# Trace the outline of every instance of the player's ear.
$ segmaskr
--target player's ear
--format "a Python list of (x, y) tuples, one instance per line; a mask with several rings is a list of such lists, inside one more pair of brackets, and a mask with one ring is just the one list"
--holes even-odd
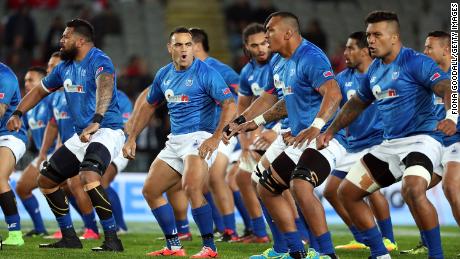
[(284, 40), (288, 40), (293, 36), (293, 32), (292, 29), (288, 29), (285, 34), (284, 36)]
[(167, 43), (167, 45), (168, 53), (171, 54), (172, 52), (172, 48), (171, 43)]

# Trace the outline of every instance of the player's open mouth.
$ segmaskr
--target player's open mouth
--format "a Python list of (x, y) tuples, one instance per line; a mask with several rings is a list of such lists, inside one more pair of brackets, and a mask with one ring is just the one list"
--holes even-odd
[(187, 57), (187, 55), (181, 55), (181, 59), (184, 59), (184, 61)]

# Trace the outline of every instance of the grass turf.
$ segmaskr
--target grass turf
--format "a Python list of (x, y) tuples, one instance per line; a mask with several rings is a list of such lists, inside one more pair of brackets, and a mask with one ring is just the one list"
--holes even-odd
[[(126, 251), (122, 253), (96, 253), (91, 251), (91, 248), (101, 244), (102, 240), (90, 241), (84, 240), (83, 243), (84, 248), (75, 250), (55, 249), (39, 249), (38, 244), (50, 242), (54, 240), (47, 240), (40, 237), (30, 238), (25, 239), (25, 245), (20, 247), (12, 247), (4, 246), (0, 253), (0, 258), (24, 258), (28, 259), (35, 258), (76, 258), (80, 259), (89, 258), (146, 258), (145, 253), (155, 250), (160, 249), (164, 246), (164, 242), (155, 238), (162, 236), (161, 232), (157, 224), (153, 223), (139, 223), (129, 222), (129, 233), (120, 237), (123, 242)], [(227, 243), (217, 243), (219, 254), (219, 258), (247, 258), (251, 255), (260, 253), (270, 246), (269, 244), (249, 244)], [(442, 227), (442, 239), (445, 258), (456, 258), (456, 255), (460, 253), (460, 233), (458, 227)], [(419, 237), (419, 233), (416, 227), (408, 226), (395, 226), (394, 229), (399, 249), (408, 249), (413, 247), (418, 243)], [(351, 235), (345, 227), (336, 225), (330, 227), (335, 245), (346, 243), (351, 240)], [(201, 250), (201, 242), (196, 228), (192, 226), (192, 230), (194, 237), (192, 242), (182, 242), (189, 256)], [(369, 251), (365, 250), (359, 251), (336, 251), (340, 258), (367, 258), (369, 255)], [(407, 255), (399, 255), (399, 252), (391, 252), (392, 258), (426, 258), (426, 255), (413, 256)], [(24, 232), (31, 228), (31, 223), (26, 221), (22, 223)], [(48, 221), (47, 225), (49, 230), (54, 230), (56, 224)], [(3, 229), (0, 233), (5, 240), (7, 233)], [(81, 228), (81, 223), (76, 222), (76, 229)]]

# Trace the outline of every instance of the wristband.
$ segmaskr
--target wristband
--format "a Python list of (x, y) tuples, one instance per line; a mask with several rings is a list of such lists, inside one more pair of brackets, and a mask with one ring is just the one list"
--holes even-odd
[(321, 118), (315, 118), (312, 124), (311, 123), (311, 127), (314, 127), (321, 130), (324, 126), (327, 123)]
[(12, 114), (12, 116), (18, 116), (20, 119), (23, 115), (23, 112), (22, 112), (19, 110), (15, 110)]
[(233, 122), (239, 125), (244, 123), (246, 122), (246, 118), (242, 115), (240, 115), (240, 116), (236, 118)]
[(263, 116), (263, 115), (264, 114), (260, 115), (253, 119), (254, 123), (258, 126), (265, 124), (266, 122)]
[(454, 114), (452, 110), (453, 109), (450, 109), (446, 111), (446, 115), (445, 119), (447, 119), (452, 120), (456, 125), (458, 122), (458, 114)]
[(94, 115), (92, 122), (94, 123), (98, 123), (100, 124), (104, 117), (103, 115), (97, 113), (95, 114)]

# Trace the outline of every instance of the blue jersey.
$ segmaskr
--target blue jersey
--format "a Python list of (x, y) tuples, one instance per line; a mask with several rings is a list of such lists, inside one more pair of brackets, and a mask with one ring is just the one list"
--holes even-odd
[[(278, 54), (273, 54), (271, 58), (268, 67), (271, 68), (267, 71), (268, 73), (267, 77), (268, 77), (270, 81), (264, 86), (263, 85), (263, 90), (268, 93), (276, 95), (278, 99), (279, 100), (283, 99), (283, 95), (282, 90), (281, 88), (275, 88), (275, 86), (272, 82), (273, 80), (273, 76), (271, 75), (279, 73), (283, 68), (286, 62), (287, 61)], [(288, 129), (289, 127), (289, 121), (287, 117), (281, 120), (281, 129)]]
[[(346, 148), (348, 152), (358, 152), (369, 147), (380, 144), (383, 140), (383, 125), (377, 109), (377, 105), (373, 103), (353, 122), (348, 126), (347, 133), (347, 144)], [(340, 87), (342, 95), (341, 107), (354, 95), (355, 95), (360, 85), (363, 84), (366, 79), (366, 75), (360, 73), (355, 69), (346, 69), (337, 75), (336, 79)]]
[(9, 119), (14, 110), (16, 109), (21, 99), (21, 95), (17, 78), (12, 70), (4, 64), (0, 62), (0, 103), (8, 105), (6, 111), (1, 119), (0, 130), (0, 136), (12, 135), (20, 139), (25, 143), (27, 143), (26, 129), (24, 124), (24, 122), (19, 131), (9, 131), (6, 126)]
[[(69, 107), (70, 113), (74, 121), (75, 130), (79, 134), (91, 123), (95, 113), (96, 103), (96, 80), (99, 75), (103, 73), (107, 73), (115, 75), (114, 67), (110, 58), (97, 48), (93, 47), (87, 54), (83, 60), (79, 62), (75, 61), (65, 61), (58, 64), (49, 75), (42, 80), (42, 84), (45, 90), (50, 91), (55, 91), (63, 86)], [(113, 97), (101, 123), (101, 128), (122, 129), (123, 125), (121, 114), (119, 109), (118, 102), (116, 82), (116, 78), (114, 78)]]
[(133, 108), (132, 102), (131, 101), (127, 95), (123, 92), (119, 90), (118, 91), (118, 98), (120, 110), (122, 114), (123, 122), (124, 125), (129, 119), (131, 115)]
[(368, 69), (366, 82), (361, 85), (358, 91), (358, 97), (365, 101), (370, 102), (376, 101), (377, 105), (384, 127), (384, 139), (392, 139), (405, 137), (420, 134), (427, 134), (440, 141), (442, 140), (442, 132), (436, 131), (437, 119), (434, 111), (433, 92), (432, 87), (441, 80), (448, 79), (448, 77), (437, 65), (432, 59), (420, 53), (408, 48), (403, 47), (394, 61), (389, 64), (384, 64), (381, 59), (375, 59)]
[(147, 95), (147, 101), (151, 104), (158, 104), (166, 99), (171, 123), (171, 131), (174, 135), (191, 133), (198, 131), (205, 131), (211, 133), (215, 132), (216, 126), (215, 120), (216, 114), (216, 104), (228, 99), (233, 98), (230, 90), (221, 75), (215, 70), (196, 58), (191, 65), (185, 70), (177, 71), (172, 63), (161, 68), (157, 73)]
[[(325, 54), (316, 46), (304, 39), (294, 52), (292, 56), (287, 60), (282, 70), (273, 74), (273, 83), (276, 88), (281, 88), (283, 93), (288, 114), (290, 128), (292, 136), (296, 136), (301, 131), (309, 127), (312, 123), (320, 109), (323, 98), (318, 90), (324, 83), (335, 78), (329, 61)], [(344, 131), (342, 130), (337, 133), (336, 139), (345, 146), (345, 140)], [(324, 131), (332, 121), (332, 119), (321, 129)]]
[[(434, 94), (435, 112), (438, 120), (440, 121), (445, 119), (446, 113), (446, 112), (442, 98)], [(457, 142), (460, 142), (460, 122), (458, 123), (457, 124), (457, 133), (452, 136), (444, 136), (443, 141), (445, 146), (449, 146)], [(446, 74), (450, 77), (451, 75), (451, 67)], [(458, 89), (459, 94), (460, 96), (460, 89)]]
[(75, 134), (75, 130), (72, 117), (71, 119), (69, 105), (68, 107), (67, 102), (64, 91), (57, 91), (53, 94), (53, 98), (51, 104), (53, 111), (53, 119), (56, 123), (58, 128), (58, 132), (62, 143), (66, 142), (70, 138)]
[[(273, 80), (270, 77), (270, 72), (271, 68), (268, 63), (263, 65), (259, 64), (253, 60), (249, 61), (243, 68), (240, 74), (239, 94), (252, 97), (253, 96), (259, 97), (262, 93), (267, 85), (269, 80)], [(276, 121), (267, 124), (263, 127), (270, 129), (274, 127), (277, 123)]]
[[(48, 123), (51, 119), (53, 115), (53, 111), (51, 105), (51, 101), (53, 97), (53, 93), (40, 101), (37, 105), (26, 113), (23, 118), (25, 122), (26, 128), (30, 130), (31, 136), (34, 143), (36, 149), (39, 150), (41, 148), (46, 127)], [(54, 144), (46, 153), (51, 154), (54, 150)]]
[[(239, 76), (232, 68), (227, 65), (216, 59), (211, 57), (207, 57), (203, 62), (207, 64), (209, 66), (215, 69), (222, 77), (231, 91), (233, 96), (235, 100), (236, 101), (238, 97), (237, 92), (237, 91), (239, 87)], [(221, 106), (217, 105), (219, 106), (216, 106), (216, 115), (215, 120), (216, 126), (217, 126), (220, 120), (221, 110)]]

